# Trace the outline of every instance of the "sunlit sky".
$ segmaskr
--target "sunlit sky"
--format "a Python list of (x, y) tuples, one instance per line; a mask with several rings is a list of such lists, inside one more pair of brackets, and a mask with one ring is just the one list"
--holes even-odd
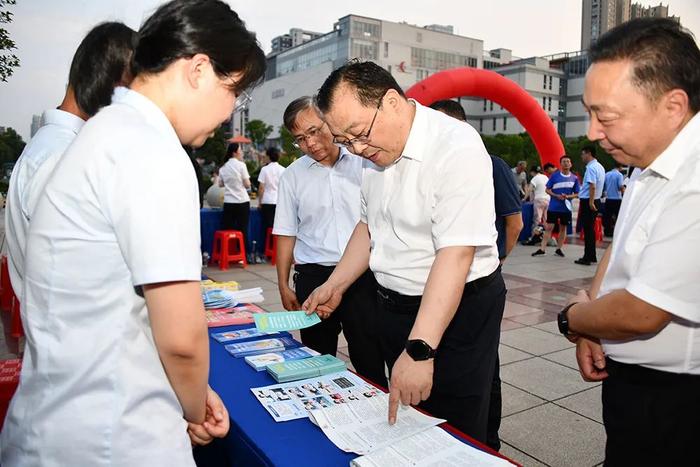
[[(421, 26), (431, 24), (452, 25), (456, 34), (484, 40), (484, 49), (507, 48), (520, 57), (575, 51), (580, 48), (581, 0), (461, 0), (417, 2), (390, 0), (357, 0), (351, 3), (312, 0), (243, 2), (228, 0), (232, 7), (246, 22), (249, 29), (255, 31), (265, 51), (270, 51), (270, 40), (294, 27), (328, 33), (338, 19), (350, 13), (396, 22), (404, 21)], [(59, 104), (64, 93), (70, 62), (75, 49), (86, 32), (97, 23), (106, 20), (120, 20), (135, 29), (163, 0), (17, 0), (17, 4), (8, 8), (14, 13), (13, 23), (6, 26), (17, 45), (21, 64), (7, 84), (0, 82), (0, 126), (12, 127), (27, 140), (30, 133), (31, 116)], [(682, 24), (696, 35), (700, 35), (700, 0), (669, 0), (669, 13), (681, 17)], [(640, 0), (643, 5), (659, 4), (655, 1)]]

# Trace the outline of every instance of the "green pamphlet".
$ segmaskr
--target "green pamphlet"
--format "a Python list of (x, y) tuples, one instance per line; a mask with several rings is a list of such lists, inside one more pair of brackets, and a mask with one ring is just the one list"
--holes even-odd
[(288, 312), (280, 312), (262, 313), (254, 315), (255, 324), (257, 329), (262, 332), (283, 331), (296, 330), (313, 326), (321, 321), (317, 314), (306, 315), (305, 311), (292, 311)]

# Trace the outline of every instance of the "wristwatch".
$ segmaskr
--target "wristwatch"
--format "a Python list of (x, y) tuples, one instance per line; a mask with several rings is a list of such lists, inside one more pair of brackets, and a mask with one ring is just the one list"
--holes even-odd
[(571, 303), (561, 310), (557, 316), (557, 320), (558, 328), (561, 334), (565, 336), (571, 336), (572, 334), (569, 329), (568, 312), (571, 307), (577, 303)]
[(406, 341), (405, 349), (408, 355), (415, 361), (424, 361), (435, 357), (437, 350), (432, 348), (428, 343), (421, 339), (414, 339)]

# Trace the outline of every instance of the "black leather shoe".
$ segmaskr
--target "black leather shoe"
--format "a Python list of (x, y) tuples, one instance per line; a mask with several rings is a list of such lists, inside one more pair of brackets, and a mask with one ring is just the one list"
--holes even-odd
[(583, 258), (580, 258), (574, 261), (576, 264), (589, 266), (592, 264), (591, 261), (588, 260)]

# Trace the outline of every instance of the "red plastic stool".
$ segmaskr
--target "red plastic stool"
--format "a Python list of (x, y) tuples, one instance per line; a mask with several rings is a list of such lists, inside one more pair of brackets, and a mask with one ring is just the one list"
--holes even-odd
[(18, 359), (0, 361), (0, 428), (1, 430), (11, 400), (19, 384), (22, 360)]
[(265, 244), (265, 248), (264, 255), (271, 259), (271, 265), (276, 265), (276, 254), (277, 242), (276, 235), (273, 235), (272, 228), (267, 228)]
[(8, 260), (4, 254), (0, 260), (0, 309), (7, 311), (11, 311), (13, 291), (9, 275)]
[(238, 263), (242, 261), (244, 269), (248, 267), (244, 242), (244, 237), (241, 231), (225, 230), (219, 230), (214, 233), (213, 251), (211, 261), (213, 263), (219, 261), (220, 270), (227, 270), (230, 262)]
[(20, 303), (17, 297), (13, 293), (11, 310), (10, 333), (11, 336), (17, 338), (24, 336), (22, 321), (21, 320)]
[[(600, 216), (596, 216), (594, 223), (594, 233), (596, 242), (603, 241), (603, 236), (602, 219)], [(584, 238), (584, 231), (582, 228), (579, 234), (579, 237), (582, 241)]]

